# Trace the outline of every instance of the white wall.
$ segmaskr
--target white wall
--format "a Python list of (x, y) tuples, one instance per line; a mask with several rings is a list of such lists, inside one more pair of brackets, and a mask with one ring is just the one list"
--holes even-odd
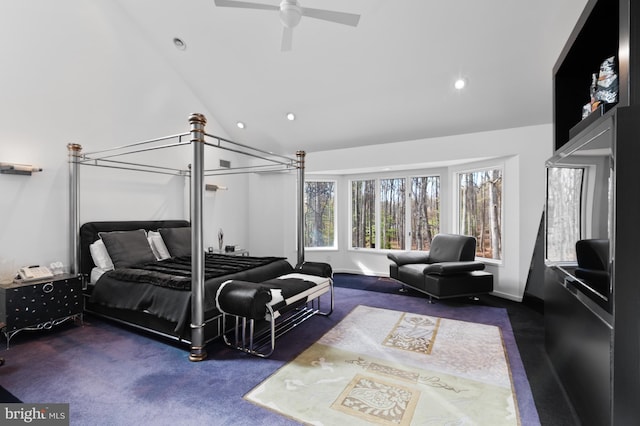
[[(207, 132), (224, 136), (219, 126), (181, 78), (145, 40), (134, 25), (122, 19), (113, 1), (64, 0), (60, 2), (40, 1), (20, 2), (0, 15), (0, 26), (4, 38), (2, 77), (0, 81), (0, 162), (32, 163), (43, 168), (43, 172), (28, 176), (0, 175), (0, 258), (13, 260), (16, 267), (26, 264), (47, 264), (56, 260), (68, 261), (68, 186), (67, 143), (80, 143), (86, 152), (94, 151), (189, 130), (188, 117), (193, 112), (203, 113), (208, 119)], [(189, 218), (183, 200), (184, 178), (125, 172), (108, 173), (102, 169), (83, 167), (81, 222), (92, 220)], [(230, 186), (228, 191), (205, 194), (205, 206), (206, 243), (217, 244), (215, 235), (219, 227), (224, 227), (227, 242), (246, 246), (246, 177), (207, 178), (206, 182)], [(176, 160), (181, 168), (190, 163), (191, 154), (187, 147), (185, 152), (158, 154)], [(37, 22), (52, 22), (47, 28), (32, 28), (29, 18), (37, 14), (45, 17)], [(217, 166), (217, 157), (235, 161), (231, 154), (208, 155)]]
[(295, 235), (296, 229), (296, 198), (297, 178), (294, 172), (283, 174), (252, 174), (250, 178), (249, 197), (249, 230), (250, 234), (249, 241), (249, 247), (252, 255), (261, 256), (286, 256), (291, 263), (295, 265), (297, 256)]
[[(349, 170), (382, 172), (391, 167), (396, 174), (406, 169), (434, 170), (442, 175), (442, 232), (453, 232), (453, 198), (445, 194), (445, 188), (452, 190), (453, 173), (457, 170), (468, 168), (470, 164), (479, 165), (486, 164), (487, 158), (501, 159), (504, 163), (504, 234), (503, 261), (501, 265), (487, 265), (487, 270), (495, 275), (495, 294), (518, 301), (523, 296), (538, 228), (545, 200), (545, 172), (544, 161), (551, 156), (552, 125), (541, 125), (513, 129), (370, 146), (366, 147), (311, 153), (307, 155), (307, 176), (332, 177), (339, 179), (338, 201), (339, 250), (306, 251), (306, 260), (330, 262), (335, 271), (387, 276), (389, 262), (384, 252), (364, 250), (349, 250), (348, 193)], [(260, 203), (253, 207), (254, 211), (260, 211), (259, 217), (252, 217), (251, 227), (252, 241), (262, 241), (261, 252), (284, 247), (284, 253), (295, 260), (295, 177), (273, 176), (252, 181), (252, 202)], [(442, 164), (467, 162), (442, 168)]]

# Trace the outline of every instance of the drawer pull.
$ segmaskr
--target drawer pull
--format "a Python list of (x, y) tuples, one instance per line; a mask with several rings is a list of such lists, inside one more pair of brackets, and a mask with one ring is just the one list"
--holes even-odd
[(50, 293), (52, 292), (54, 287), (53, 284), (54, 283), (47, 283), (42, 286), (44, 293)]

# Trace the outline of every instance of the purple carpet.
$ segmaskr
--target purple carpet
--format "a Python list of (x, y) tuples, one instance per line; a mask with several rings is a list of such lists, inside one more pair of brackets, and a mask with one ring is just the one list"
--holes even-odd
[[(256, 358), (227, 348), (219, 341), (208, 345), (209, 359), (198, 363), (188, 362), (188, 350), (91, 317), (85, 318), (84, 326), (62, 326), (46, 333), (19, 333), (12, 341), (11, 350), (0, 350), (7, 363), (0, 369), (0, 384), (23, 402), (36, 403), (69, 403), (71, 425), (93, 424), (99, 425), (144, 424), (286, 425), (298, 423), (243, 400), (242, 396), (309, 346), (336, 324), (358, 304), (500, 326), (511, 366), (522, 425), (540, 425), (538, 416), (506, 311), (500, 308), (450, 302), (428, 304), (424, 298), (347, 288), (355, 285), (357, 277), (338, 274), (336, 278), (336, 301), (334, 313), (329, 317), (315, 317), (278, 340), (275, 352), (269, 359)], [(361, 277), (361, 284), (366, 287), (366, 277)]]

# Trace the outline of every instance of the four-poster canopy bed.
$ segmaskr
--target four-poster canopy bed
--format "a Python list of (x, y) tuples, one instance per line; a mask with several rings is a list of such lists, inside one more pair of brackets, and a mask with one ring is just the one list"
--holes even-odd
[[(89, 312), (190, 344), (190, 361), (200, 361), (207, 357), (205, 346), (208, 341), (223, 335), (227, 344), (260, 356), (267, 356), (273, 351), (276, 317), (288, 318), (292, 321), (302, 321), (316, 314), (329, 315), (333, 308), (333, 291), (330, 265), (305, 262), (303, 229), (304, 151), (298, 151), (295, 158), (274, 154), (205, 133), (206, 118), (201, 114), (193, 114), (189, 117), (190, 131), (97, 152), (83, 154), (81, 145), (69, 143), (70, 241), (71, 272), (85, 276), (85, 310)], [(205, 254), (203, 239), (203, 203), (204, 177), (227, 174), (297, 170), (297, 263), (294, 269), (284, 258), (258, 258)], [(80, 199), (80, 166), (93, 166), (183, 176), (190, 181), (190, 221), (174, 220), (91, 222), (81, 225), (79, 217)], [(150, 152), (180, 146), (191, 146), (191, 164), (185, 169), (146, 164), (126, 159)], [(249, 158), (253, 165), (234, 168), (205, 169), (204, 148), (226, 150)], [(253, 347), (254, 322), (264, 323), (261, 312), (266, 312), (271, 349), (265, 352)], [(231, 344), (224, 335), (232, 326), (225, 325), (225, 315), (236, 316), (236, 341)], [(324, 294), (330, 294), (330, 308), (327, 313), (320, 310), (320, 296)], [(238, 329), (245, 335), (247, 320), (250, 325), (249, 345), (237, 339)], [(156, 253), (168, 251), (161, 260)], [(285, 297), (278, 304), (274, 295)], [(310, 277), (325, 276), (325, 281)], [(109, 261), (116, 267), (110, 271)]]

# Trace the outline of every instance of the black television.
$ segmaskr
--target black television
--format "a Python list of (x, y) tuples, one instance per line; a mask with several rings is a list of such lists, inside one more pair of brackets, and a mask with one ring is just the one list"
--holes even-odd
[(611, 277), (611, 239), (612, 235), (614, 171), (613, 119), (608, 117), (599, 125), (578, 135), (560, 149), (546, 162), (547, 174), (547, 196), (545, 212), (545, 262), (548, 267), (560, 269), (565, 275), (565, 284), (570, 290), (579, 292), (611, 313), (611, 298), (613, 289)]

